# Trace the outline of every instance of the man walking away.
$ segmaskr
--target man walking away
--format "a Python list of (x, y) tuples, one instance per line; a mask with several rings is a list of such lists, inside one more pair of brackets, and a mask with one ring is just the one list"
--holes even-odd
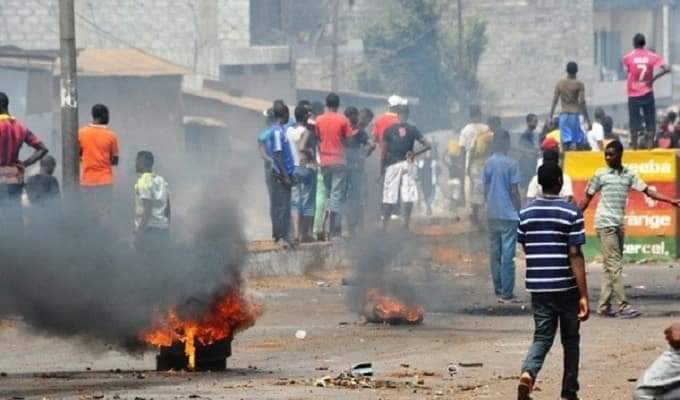
[(534, 339), (522, 368), (518, 391), (518, 400), (528, 400), (544, 361), (553, 343), (558, 325), (560, 329), (561, 341), (564, 351), (564, 366), (561, 395), (562, 400), (577, 400), (579, 388), (578, 376), (579, 370), (580, 322), (587, 321), (589, 314), (589, 305), (584, 258), (580, 247), (585, 243), (584, 219), (580, 210), (573, 204), (566, 201), (559, 196), (562, 186), (562, 170), (557, 164), (549, 163), (540, 167), (538, 175), (543, 194), (521, 211), (517, 237), (526, 255), (526, 288), (530, 292), (535, 325)]
[[(481, 204), (483, 204), (483, 194), (481, 190), (475, 192), (474, 188), (480, 186), (480, 172), (486, 159), (487, 154), (479, 157), (474, 157), (473, 147), (479, 138), (480, 144), (487, 143), (488, 139), (491, 135), (491, 131), (488, 125), (482, 123), (482, 112), (480, 106), (474, 105), (469, 109), (470, 122), (462, 130), (459, 137), (459, 143), (461, 152), (465, 155), (465, 171), (466, 181), (464, 186), (465, 198), (465, 203), (471, 205), (471, 222), (475, 225), (479, 225), (479, 209)], [(473, 163), (473, 159), (478, 161)]]
[(97, 104), (92, 107), (92, 123), (79, 130), (79, 141), (81, 157), (81, 176), (80, 180), (83, 199), (91, 218), (95, 219), (102, 227), (110, 228), (112, 221), (113, 195), (113, 185), (114, 179), (112, 167), (118, 165), (119, 159), (119, 149), (117, 135), (109, 129), (109, 110), (104, 104)]
[(346, 117), (338, 112), (340, 104), (340, 97), (334, 93), (330, 93), (326, 99), (326, 112), (317, 118), (316, 122), (319, 145), (320, 164), (322, 171), (324, 184), (326, 189), (328, 202), (327, 207), (330, 228), (327, 237), (338, 237), (342, 234), (341, 215), (345, 201), (347, 188), (347, 174), (345, 152), (345, 140), (352, 135), (352, 129)]
[[(20, 122), (9, 114), (9, 99), (5, 93), (0, 92), (0, 223), (2, 235), (16, 236), (23, 233), (23, 220), (21, 204), (25, 169), (29, 166), (39, 161), (49, 152), (38, 137)], [(30, 145), (35, 150), (31, 156), (24, 161), (19, 161), (19, 153), (24, 143)]]
[[(648, 148), (652, 145), (656, 129), (656, 111), (653, 85), (656, 80), (671, 71), (670, 67), (666, 64), (662, 57), (655, 53), (646, 49), (646, 40), (644, 35), (637, 33), (633, 39), (634, 49), (623, 57), (622, 63), (627, 72), (627, 86), (629, 113), (629, 122), (631, 137), (631, 148), (637, 150), (639, 134), (643, 135), (641, 148)], [(654, 74), (655, 69), (660, 69), (660, 73)]]
[(153, 173), (154, 157), (150, 151), (139, 151), (136, 157), (136, 170), (138, 177), (134, 187), (135, 199), (134, 241), (136, 250), (145, 255), (153, 256), (168, 250), (170, 235), (169, 231), (171, 219), (171, 210), (169, 190), (167, 181), (161, 176)]
[(345, 115), (349, 120), (353, 130), (352, 135), (346, 140), (348, 181), (347, 201), (346, 206), (349, 232), (353, 235), (363, 222), (363, 213), (366, 175), (364, 168), (365, 160), (373, 151), (375, 147), (365, 129), (370, 123), (373, 117), (373, 113), (368, 109), (362, 109), (361, 112), (354, 107), (348, 107), (345, 111)]
[(40, 161), (40, 172), (36, 175), (29, 177), (26, 183), (25, 190), (32, 208), (47, 208), (60, 198), (60, 188), (58, 180), (53, 176), (56, 166), (56, 161), (53, 157), (48, 155)]
[(289, 111), (287, 106), (282, 102), (275, 102), (273, 106), (273, 113), (275, 121), (271, 128), (271, 134), (268, 140), (267, 147), (267, 152), (271, 155), (272, 161), (272, 200), (273, 228), (274, 240), (277, 242), (282, 241), (284, 247), (294, 247), (290, 240), (291, 204), (291, 192), (293, 184), (292, 178), (295, 168), (292, 152), (285, 133), (284, 127), (289, 117)]
[(495, 293), (499, 302), (503, 304), (515, 302), (514, 294), (515, 276), (515, 266), (514, 261), (516, 249), (518, 214), (520, 207), (519, 182), (519, 168), (516, 161), (507, 156), (510, 146), (510, 137), (507, 131), (500, 130), (493, 135), (493, 154), (484, 165), (481, 178), (483, 186), (487, 209), (489, 240), (489, 254), (490, 266)]
[[(409, 105), (402, 105), (399, 109), (400, 122), (387, 129), (384, 138), (385, 150), (382, 164), (385, 166), (383, 190), (383, 230), (387, 230), (388, 225), (395, 206), (401, 203), (404, 217), (404, 229), (409, 230), (413, 204), (418, 200), (417, 175), (417, 167), (415, 163), (415, 157), (430, 150), (431, 146), (417, 128), (407, 122), (409, 117)], [(413, 151), (416, 141), (421, 144), (422, 148), (416, 152)]]
[(562, 111), (559, 117), (560, 136), (562, 147), (565, 151), (572, 150), (582, 149), (586, 142), (586, 137), (581, 127), (580, 114), (584, 117), (588, 127), (590, 129), (591, 123), (586, 106), (585, 93), (585, 85), (581, 81), (577, 79), (578, 65), (573, 61), (568, 63), (566, 69), (567, 77), (560, 80), (556, 85), (551, 109), (549, 117), (552, 120), (558, 102), (561, 102)]
[(286, 137), (290, 144), (295, 166), (293, 178), (294, 184), (292, 190), (291, 203), (293, 215), (293, 238), (296, 242), (311, 241), (311, 231), (314, 216), (316, 188), (316, 171), (312, 153), (307, 147), (310, 135), (307, 126), (310, 110), (304, 106), (297, 106), (295, 110), (296, 125), (288, 128), (286, 132)]
[(665, 336), (670, 348), (666, 351), (649, 367), (638, 381), (633, 400), (671, 400), (680, 399), (680, 323), (675, 323), (665, 330)]
[(519, 155), (520, 187), (523, 192), (528, 189), (531, 177), (535, 175), (538, 156), (539, 146), (536, 130), (538, 125), (538, 117), (534, 114), (528, 114), (526, 117), (526, 130), (519, 136)]
[(602, 316), (625, 318), (634, 318), (642, 315), (639, 311), (631, 307), (626, 300), (622, 278), (624, 233), (624, 216), (629, 190), (632, 189), (643, 193), (655, 200), (672, 204), (677, 207), (680, 203), (679, 199), (671, 199), (649, 187), (639, 176), (637, 172), (626, 167), (622, 164), (623, 146), (619, 141), (613, 141), (607, 145), (604, 155), (607, 167), (597, 170), (587, 187), (586, 195), (580, 206), (582, 211), (586, 210), (595, 195), (598, 191), (601, 195), (595, 214), (595, 225), (601, 244), (604, 270), (597, 313)]

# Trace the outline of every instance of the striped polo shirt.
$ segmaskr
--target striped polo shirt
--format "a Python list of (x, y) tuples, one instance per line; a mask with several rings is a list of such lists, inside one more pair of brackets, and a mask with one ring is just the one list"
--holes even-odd
[(611, 227), (622, 227), (624, 223), (625, 210), (629, 189), (631, 189), (642, 192), (648, 187), (636, 172), (624, 166), (621, 171), (612, 168), (606, 167), (597, 170), (587, 187), (587, 194), (593, 196), (598, 192), (602, 193), (596, 210), (595, 221), (595, 227), (599, 229)]
[(555, 196), (542, 196), (531, 202), (527, 207), (520, 211), (520, 222), (518, 228), (518, 242), (524, 245), (526, 257), (526, 287), (529, 292), (555, 292), (566, 291), (577, 287), (575, 278), (571, 269), (568, 253), (569, 246), (579, 246), (585, 244), (584, 220), (582, 213), (575, 205)]

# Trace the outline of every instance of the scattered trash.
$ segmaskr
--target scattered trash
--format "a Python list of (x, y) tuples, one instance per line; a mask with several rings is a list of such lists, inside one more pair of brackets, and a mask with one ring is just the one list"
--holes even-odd
[(95, 399), (103, 399), (104, 397), (104, 395), (102, 394), (97, 394), (92, 396), (94, 400)]
[(435, 394), (435, 396), (440, 397), (444, 395), (444, 392), (442, 391), (436, 391)]
[(403, 368), (409, 368), (410, 366), (410, 364), (403, 363), (399, 365)]
[(201, 396), (196, 394), (193, 394), (188, 397), (190, 398), (201, 398)]
[(307, 334), (307, 332), (303, 330), (299, 330), (295, 333), (295, 337), (300, 340), (304, 340), (306, 338)]
[(642, 285), (636, 285), (638, 286), (634, 286), (635, 289), (644, 290), (646, 290), (646, 286)]
[(624, 289), (631, 289), (632, 287), (632, 285), (630, 284), (624, 284)]
[(142, 373), (138, 373), (140, 374), (137, 374), (136, 378), (139, 379), (144, 379), (147, 377)]
[(450, 376), (452, 376), (457, 375), (458, 371), (458, 367), (454, 364), (450, 364), (448, 367), (448, 372)]
[(373, 372), (372, 363), (359, 363), (352, 366), (351, 371), (352, 375), (357, 376), (361, 376), (368, 377), (373, 376)]
[(331, 284), (329, 282), (321, 281), (317, 281), (316, 283), (318, 287), (325, 287), (323, 288), (331, 287)]
[(315, 370), (320, 371), (326, 371), (330, 369), (326, 366), (321, 366), (316, 368), (315, 369)]
[(633, 382), (631, 383), (636, 382), (637, 382), (638, 379), (636, 378), (628, 378), (627, 381), (629, 382)]
[(461, 391), (471, 391), (476, 390), (484, 386), (480, 385), (458, 385), (458, 389)]
[(6, 377), (9, 375), (5, 372), (0, 372), (0, 377)]
[(315, 385), (315, 386), (320, 387), (324, 387), (324, 388), (329, 384), (331, 383), (332, 377), (328, 376), (325, 376), (316, 380)]
[(423, 376), (427, 377), (431, 377), (435, 376), (435, 373), (430, 371), (424, 371), (423, 374)]
[(340, 321), (338, 325), (341, 326), (345, 326), (349, 325), (349, 322), (342, 321), (341, 323)]
[(464, 363), (460, 362), (462, 363), (458, 363), (459, 366), (465, 368), (481, 368), (485, 365), (484, 364), (480, 362)]

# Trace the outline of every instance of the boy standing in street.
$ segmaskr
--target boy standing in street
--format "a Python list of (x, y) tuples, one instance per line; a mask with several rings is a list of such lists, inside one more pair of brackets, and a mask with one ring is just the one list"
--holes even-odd
[(534, 339), (522, 368), (518, 391), (518, 400), (528, 400), (539, 372), (553, 343), (558, 325), (564, 350), (564, 366), (561, 395), (561, 400), (579, 400), (577, 395), (579, 388), (578, 378), (579, 362), (580, 323), (588, 319), (589, 306), (584, 257), (580, 247), (585, 243), (584, 219), (580, 209), (558, 196), (563, 185), (561, 168), (555, 163), (547, 163), (539, 168), (538, 179), (544, 193), (521, 211), (518, 232), (518, 241), (522, 244), (526, 257), (526, 288), (531, 293), (535, 327)]
[(134, 186), (135, 198), (135, 217), (134, 230), (135, 247), (141, 254), (152, 255), (168, 249), (170, 236), (169, 232), (171, 213), (168, 184), (162, 176), (153, 173), (154, 157), (150, 151), (139, 151), (136, 158), (136, 171), (138, 175), (138, 179)]
[(59, 183), (53, 175), (56, 168), (56, 161), (54, 157), (47, 155), (40, 162), (40, 170), (39, 174), (29, 177), (25, 186), (25, 190), (30, 202), (31, 207), (46, 207), (56, 200), (60, 199), (60, 188)]
[[(624, 318), (634, 318), (642, 315), (639, 311), (631, 307), (626, 300), (622, 278), (624, 233), (624, 217), (629, 188), (638, 191), (656, 200), (672, 204), (676, 206), (680, 205), (680, 200), (670, 198), (657, 192), (646, 184), (635, 171), (626, 167), (622, 164), (623, 146), (620, 141), (612, 141), (605, 147), (605, 159), (607, 167), (597, 170), (587, 187), (586, 196), (580, 206), (582, 211), (586, 210), (595, 194), (601, 192), (601, 197), (595, 215), (595, 225), (601, 244), (604, 271), (597, 312), (600, 316), (606, 316)], [(612, 311), (612, 301), (616, 309)]]

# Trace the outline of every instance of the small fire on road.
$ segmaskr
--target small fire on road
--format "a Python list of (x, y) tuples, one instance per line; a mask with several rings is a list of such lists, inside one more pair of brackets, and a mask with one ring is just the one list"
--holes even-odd
[[(230, 343), (234, 335), (253, 326), (256, 320), (262, 313), (263, 309), (261, 305), (255, 304), (246, 299), (239, 287), (230, 287), (220, 295), (216, 297), (205, 313), (198, 318), (190, 319), (182, 318), (174, 307), (164, 314), (159, 316), (151, 327), (139, 335), (145, 343), (164, 349), (176, 347), (180, 344), (183, 345), (186, 362), (185, 369), (194, 370), (197, 366), (197, 347), (201, 349), (227, 341)], [(159, 361), (158, 365), (160, 369), (162, 363)], [(224, 359), (230, 354), (225, 354)]]
[(420, 305), (407, 304), (393, 296), (388, 295), (378, 288), (369, 288), (366, 293), (366, 305), (364, 308), (364, 314), (369, 322), (378, 323), (386, 323), (394, 325), (401, 324), (406, 324), (413, 325), (423, 323), (425, 309)]

